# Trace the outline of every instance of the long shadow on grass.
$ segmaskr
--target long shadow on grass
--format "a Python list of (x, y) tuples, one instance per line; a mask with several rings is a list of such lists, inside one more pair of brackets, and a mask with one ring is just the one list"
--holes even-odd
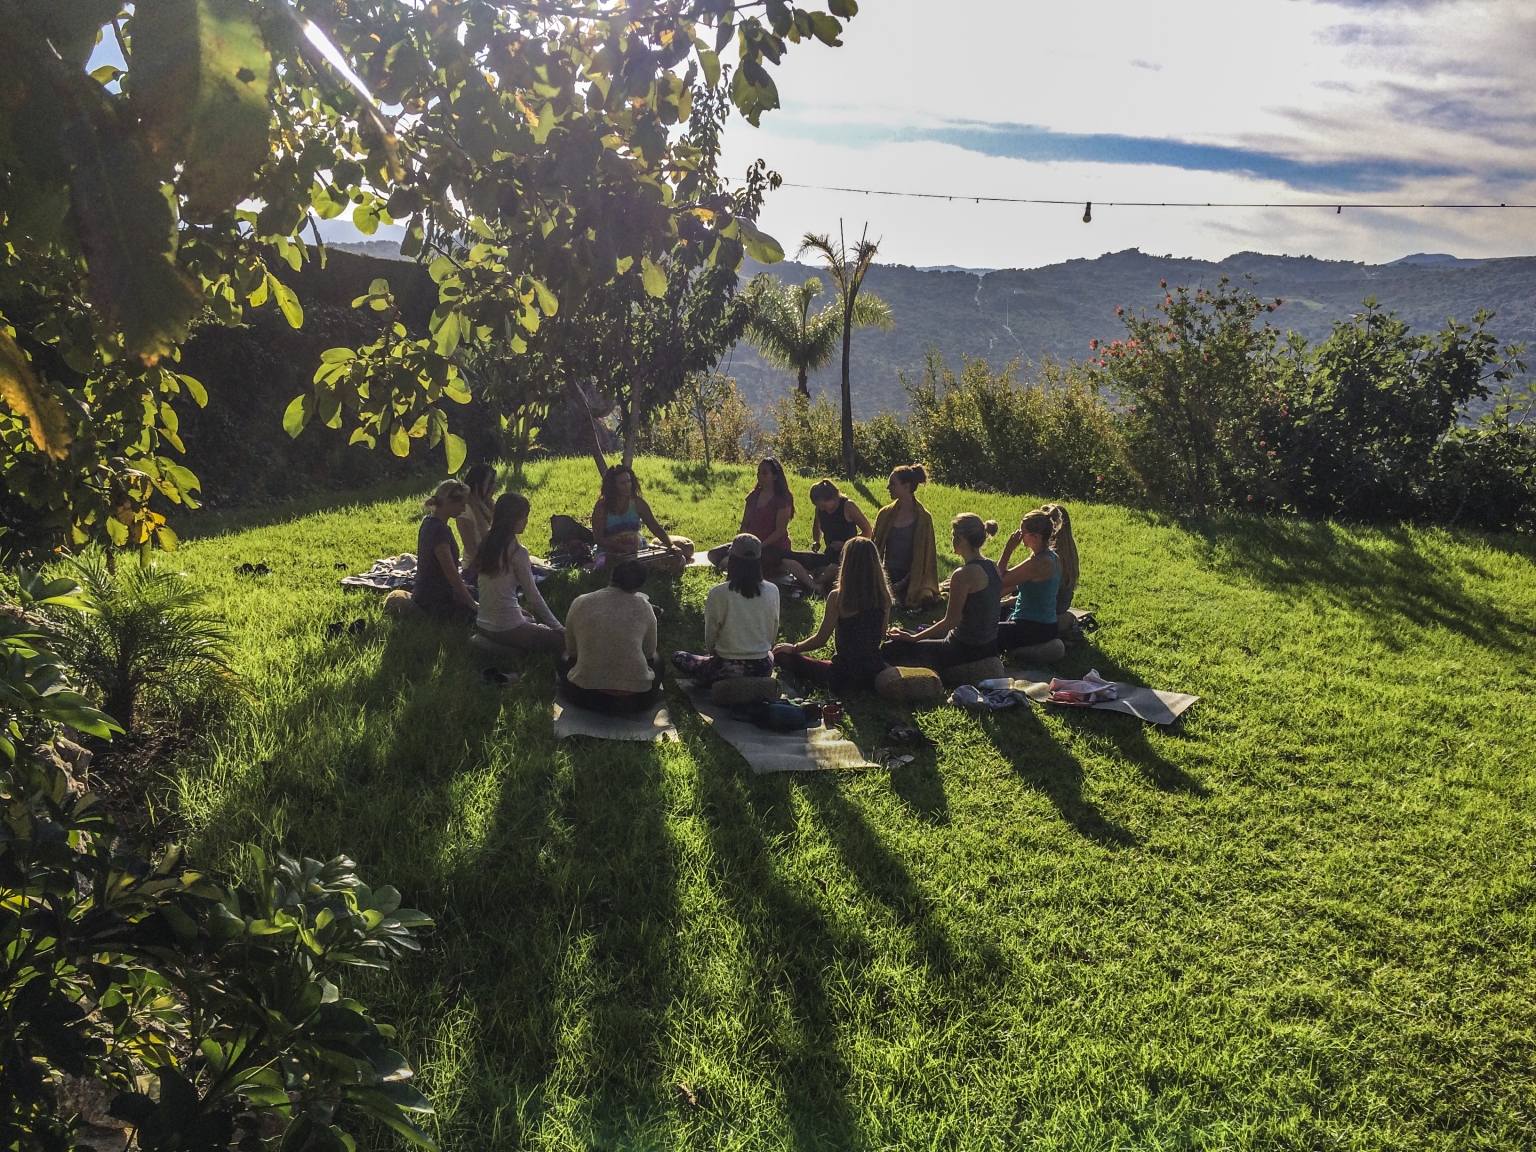
[(697, 767), (695, 803), (708, 827), (713, 863), (710, 880), (741, 928), (757, 970), (745, 982), (753, 1005), (743, 1016), (742, 1026), (756, 1033), (742, 1043), (759, 1052), (776, 1084), (792, 1146), (805, 1149), (856, 1149), (866, 1146), (856, 1110), (848, 1098), (850, 1071), (841, 1053), (838, 1014), (826, 988), (826, 974), (840, 967), (864, 968), (874, 959), (858, 936), (832, 923), (809, 893), (786, 878), (778, 867), (773, 841), (793, 831), (792, 781), (783, 776), (748, 779), (740, 758), (679, 703), (675, 714)]
[(1486, 646), (1515, 651), (1523, 645), (1533, 630), (1469, 588), (1463, 571), (1450, 564), (1429, 543), (1405, 527), (1350, 531), (1325, 522), (1234, 517), (1196, 526), (1214, 567), (1237, 572), (1266, 587), (1290, 596), (1312, 598), (1363, 614), (1372, 622), (1382, 642), (1401, 648), (1400, 631), (1405, 620), (1417, 630), (1440, 626)]

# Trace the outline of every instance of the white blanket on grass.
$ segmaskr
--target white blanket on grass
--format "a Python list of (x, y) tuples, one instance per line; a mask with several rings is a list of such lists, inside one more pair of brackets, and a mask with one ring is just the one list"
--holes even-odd
[[(1111, 682), (1116, 692), (1116, 698), (1082, 706), (1123, 713), (1152, 724), (1165, 725), (1172, 724), (1199, 700), (1198, 696), (1135, 686), (1121, 682)], [(1010, 671), (1011, 690), (1023, 692), (1029, 699), (1041, 703), (1052, 703), (1052, 674), (1034, 670)]]
[(677, 742), (680, 736), (671, 721), (665, 702), (660, 700), (650, 711), (619, 715), (600, 713), (571, 706), (557, 694), (553, 707), (553, 723), (556, 740), (562, 740), (570, 736), (582, 735), (600, 739), (637, 742)]

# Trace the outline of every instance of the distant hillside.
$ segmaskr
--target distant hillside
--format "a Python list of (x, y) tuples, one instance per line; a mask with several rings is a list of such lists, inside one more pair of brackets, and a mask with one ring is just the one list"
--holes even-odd
[[(860, 331), (854, 335), (852, 376), (856, 409), (861, 416), (906, 407), (898, 373), (921, 374), (926, 346), (934, 345), (957, 366), (962, 355), (985, 358), (998, 368), (1011, 359), (1036, 360), (1049, 353), (1064, 359), (1085, 357), (1089, 339), (1118, 336), (1115, 305), (1151, 309), (1160, 297), (1159, 279), (1175, 284), (1252, 276), (1257, 293), (1287, 301), (1272, 320), (1315, 340), (1326, 336), (1332, 322), (1358, 311), (1363, 299), (1372, 295), (1419, 330), (1440, 328), (1449, 316), (1465, 322), (1481, 307), (1497, 313), (1490, 330), (1503, 342), (1527, 341), (1536, 352), (1536, 256), (1467, 262), (1424, 253), (1382, 266), (1244, 252), (1217, 263), (1148, 255), (1132, 250), (1030, 270), (999, 270), (985, 274), (884, 265), (873, 267), (864, 283), (890, 303), (898, 326), (891, 332)], [(725, 366), (756, 407), (794, 387), (791, 376), (766, 367), (744, 343), (729, 354)], [(787, 261), (766, 270), (794, 284), (818, 274), (830, 292), (830, 278), (816, 268)], [(836, 394), (840, 377), (837, 363), (811, 379), (811, 390)], [(743, 277), (765, 269), (749, 262)]]

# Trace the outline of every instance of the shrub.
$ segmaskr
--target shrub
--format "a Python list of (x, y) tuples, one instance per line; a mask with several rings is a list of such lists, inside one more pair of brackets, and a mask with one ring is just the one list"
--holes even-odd
[(911, 405), (910, 428), (914, 459), (923, 459), (935, 478), (951, 484), (1013, 493), (1088, 496), (1106, 491), (1116, 470), (1119, 445), (1113, 414), (1085, 372), (1047, 359), (1031, 385), (1017, 382), (1017, 361), (995, 374), (985, 360), (965, 360), (958, 378), (936, 352), (930, 349), (922, 382), (905, 381)]
[(838, 475), (843, 469), (840, 434), (840, 416), (823, 391), (813, 403), (802, 393), (795, 391), (771, 403), (767, 409), (775, 430), (767, 437), (769, 450), (787, 467), (797, 469), (803, 474)]
[(1305, 515), (1372, 521), (1435, 517), (1437, 500), (1429, 490), (1437, 474), (1447, 469), (1475, 485), (1481, 481), (1470, 461), (1483, 457), (1497, 470), (1499, 453), (1518, 452), (1517, 440), (1499, 431), (1498, 424), (1508, 425), (1508, 412), (1476, 434), (1451, 432), (1469, 400), (1488, 396), (1490, 380), (1508, 380), (1519, 365), (1517, 347), (1502, 350), (1484, 327), (1491, 315), (1479, 311), (1472, 326), (1451, 322), (1440, 333), (1413, 335), (1406, 323), (1368, 298), (1363, 312), (1335, 325), (1328, 339), (1311, 350), (1295, 339), (1282, 358), (1281, 390), (1265, 399), (1266, 446), (1276, 461), (1288, 504)]
[(754, 414), (740, 393), (734, 379), (718, 373), (690, 375), (675, 400), (655, 411), (641, 434), (641, 451), (678, 460), (701, 460), (707, 463), (744, 463), (756, 458), (763, 433)]
[[(1502, 402), (1473, 426), (1457, 426), (1436, 445), (1429, 464), (1425, 495), (1429, 519), (1448, 526), (1460, 525), (1489, 531), (1536, 530), (1536, 429), (1526, 424), (1536, 394), (1529, 393), (1521, 403)], [(1517, 410), (1521, 419), (1511, 421)]]
[(432, 1111), (409, 1082), (413, 1070), (387, 1043), (395, 1034), (340, 988), (349, 968), (387, 969), (394, 958), (419, 948), (413, 933), (431, 923), (389, 888), (370, 891), (344, 856), (325, 863), (279, 856), (274, 864), (254, 850), (252, 884), (234, 889), (181, 867), (175, 850), (153, 863), (123, 850), (112, 816), (68, 771), (59, 726), (66, 724), (105, 739), (118, 727), (70, 687), (71, 671), (55, 650), (60, 634), (40, 615), (90, 612), (73, 580), (46, 581), (22, 571), (0, 616), (0, 791), (6, 834), (0, 838), (0, 1105), (0, 1147), (53, 1150), (84, 1146), (87, 1126), (115, 1119), (133, 1128), (135, 1147), (201, 1152), (263, 1146), (266, 1138), (292, 1149), (346, 1149), (363, 1120), (378, 1122), (419, 1145), (431, 1146), (412, 1118)]
[(855, 450), (860, 472), (881, 476), (887, 475), (896, 467), (920, 460), (908, 423), (888, 412), (881, 412), (869, 420), (855, 424)]
[(1162, 318), (1123, 314), (1126, 337), (1106, 344), (1093, 340), (1089, 364), (1118, 403), (1125, 463), (1148, 501), (1204, 512), (1220, 505), (1242, 506), (1270, 480), (1271, 463), (1259, 427), (1261, 402), (1271, 387), (1277, 331), (1270, 325), (1256, 326), (1257, 317), (1278, 307), (1282, 301), (1266, 303), (1222, 277), (1215, 289), (1174, 288), (1156, 308)]
[(186, 709), (217, 695), (230, 684), (229, 634), (222, 620), (206, 609), (205, 595), (184, 576), (153, 563), (110, 571), (104, 555), (94, 551), (70, 562), (95, 612), (65, 612), (59, 617), (63, 652), (81, 680), (94, 690), (103, 709), (131, 732), (141, 722), (143, 708), (178, 720)]

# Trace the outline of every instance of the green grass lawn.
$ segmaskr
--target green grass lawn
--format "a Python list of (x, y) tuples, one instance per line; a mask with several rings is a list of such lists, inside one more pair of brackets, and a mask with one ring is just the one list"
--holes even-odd
[[(414, 548), (419, 502), (399, 489), (353, 505), (200, 520), (172, 561), (204, 583), (234, 626), (249, 702), (176, 765), (172, 803), (198, 863), (239, 870), (247, 844), (357, 859), (370, 883), (390, 882), (438, 921), (425, 955), (364, 991), (398, 1025), (449, 1150), (522, 1148), (1530, 1148), (1536, 1139), (1536, 706), (1536, 584), (1529, 541), (1245, 520), (1198, 530), (1112, 506), (1073, 507), (1084, 569), (1077, 604), (1095, 608), (1104, 627), (1063, 666), (1199, 694), (1203, 701), (1171, 732), (1110, 713), (1019, 709), (983, 719), (943, 706), (915, 714), (937, 746), (898, 770), (759, 779), (671, 693), (682, 744), (645, 746), (551, 739), (552, 663), (530, 656), (515, 687), (487, 688), (464, 629), (386, 619), (375, 596), (341, 591), (335, 568)], [(638, 467), (657, 513), (703, 546), (730, 537), (749, 481), (746, 469), (718, 469), (712, 484), (663, 460)], [(588, 513), (595, 494), (590, 461), (561, 461), (531, 470), (535, 553), (551, 512)], [(708, 571), (691, 570), (681, 583), (655, 582), (664, 649), (699, 645)], [(940, 524), (962, 509), (1014, 522), (1030, 501), (929, 486), (921, 494)], [(873, 698), (850, 701), (849, 726), (867, 751), (899, 711)], [(545, 585), (557, 613), (594, 578), (563, 575)], [(785, 600), (785, 634), (805, 635), (820, 606)], [(326, 624), (361, 617), (367, 632), (327, 642)], [(236, 563), (271, 564), (268, 578), (233, 576)]]

